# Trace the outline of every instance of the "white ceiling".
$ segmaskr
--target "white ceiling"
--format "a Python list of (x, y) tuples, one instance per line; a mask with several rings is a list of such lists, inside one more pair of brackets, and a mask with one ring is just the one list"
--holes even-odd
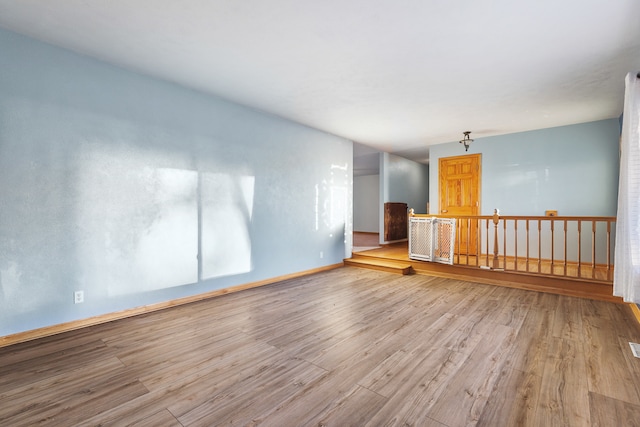
[(428, 145), (459, 140), (468, 129), (474, 138), (611, 118), (621, 115), (625, 73), (640, 70), (640, 0), (339, 0), (0, 0), (0, 26), (54, 44), (145, 74), (165, 79), (320, 129), (375, 148), (424, 162), (428, 155)]

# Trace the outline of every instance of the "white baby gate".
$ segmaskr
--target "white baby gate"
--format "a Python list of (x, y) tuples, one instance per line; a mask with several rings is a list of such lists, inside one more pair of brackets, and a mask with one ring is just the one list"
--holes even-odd
[(443, 263), (452, 265), (456, 230), (456, 219), (452, 218), (420, 217), (410, 217), (409, 224), (409, 258), (417, 260)]

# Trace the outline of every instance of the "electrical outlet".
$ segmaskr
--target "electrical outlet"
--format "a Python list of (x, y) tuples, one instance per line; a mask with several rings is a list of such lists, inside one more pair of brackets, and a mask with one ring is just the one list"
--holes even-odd
[(320, 250), (320, 258), (322, 259), (324, 255), (322, 250), (321, 252)]
[(84, 301), (84, 292), (82, 291), (75, 291), (74, 294), (74, 303), (76, 304), (83, 303)]

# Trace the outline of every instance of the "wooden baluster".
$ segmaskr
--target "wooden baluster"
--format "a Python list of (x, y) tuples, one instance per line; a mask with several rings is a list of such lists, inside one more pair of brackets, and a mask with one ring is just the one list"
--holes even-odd
[(611, 275), (611, 266), (610, 262), (611, 254), (611, 221), (607, 221), (607, 261), (606, 265), (607, 273), (607, 280), (612, 280)]
[(498, 224), (500, 219), (499, 216), (498, 209), (495, 209), (493, 214), (494, 232), (493, 264), (493, 268), (495, 269), (499, 268), (498, 245)]
[(507, 234), (507, 219), (503, 220), (503, 269), (507, 271), (507, 254), (506, 256), (507, 250), (507, 246), (506, 242)]
[(463, 218), (459, 218), (456, 223), (457, 234), (455, 235), (460, 236), (457, 240), (457, 257), (458, 263), (461, 263), (461, 242), (463, 239), (462, 230), (463, 232)]
[(475, 266), (478, 267), (479, 265), (479, 260), (481, 251), (480, 244), (481, 246), (480, 233), (480, 225), (481, 227), (480, 220), (476, 218), (472, 220), (475, 221), (476, 225), (475, 229), (476, 239), (476, 245), (475, 262)]
[(596, 221), (592, 219), (592, 270), (591, 279), (595, 278), (596, 262)]
[(554, 275), (554, 246), (555, 241), (554, 236), (554, 227), (555, 221), (551, 220), (550, 219), (551, 239), (551, 258), (550, 275)]
[(527, 219), (526, 222), (526, 271), (529, 272), (530, 249), (529, 247), (530, 245), (530, 240), (529, 236), (530, 230), (529, 223), (529, 219)]
[(471, 244), (471, 230), (470, 226), (471, 218), (466, 218), (467, 228), (466, 227), (467, 235), (467, 244), (466, 261), (466, 265), (469, 265), (469, 255)]
[(486, 266), (489, 267), (490, 267), (489, 260), (489, 220), (487, 219), (485, 220), (486, 230), (486, 252), (485, 250), (486, 256)]
[(580, 279), (581, 275), (581, 255), (582, 251), (581, 246), (581, 228), (582, 220), (578, 220), (578, 276)]
[(457, 249), (453, 251), (455, 252), (454, 256), (454, 258), (457, 253), (457, 259), (459, 264), (460, 257), (461, 239), (462, 232), (461, 234), (461, 223), (462, 221), (460, 219), (456, 221), (456, 233), (457, 239), (456, 237), (456, 242), (454, 242), (454, 249), (457, 245)]
[(541, 220), (539, 219), (537, 220), (538, 224), (538, 252), (537, 271), (539, 273), (541, 273)]
[(517, 272), (518, 268), (518, 220), (514, 220), (514, 229), (515, 237), (514, 241), (515, 247), (515, 253), (514, 268)]
[(564, 276), (567, 276), (567, 221), (565, 218), (564, 223)]

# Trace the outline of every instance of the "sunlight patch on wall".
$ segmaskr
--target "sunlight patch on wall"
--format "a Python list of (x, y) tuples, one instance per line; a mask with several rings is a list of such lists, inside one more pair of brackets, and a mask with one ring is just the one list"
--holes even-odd
[(344, 229), (347, 209), (347, 202), (348, 192), (346, 188), (342, 186), (332, 186), (330, 189), (329, 225), (329, 229), (333, 232)]
[(29, 302), (22, 298), (20, 298), (20, 290), (22, 287), (22, 282), (21, 278), (23, 274), (18, 264), (13, 261), (9, 261), (5, 263), (6, 268), (0, 268), (0, 296), (5, 301), (9, 302), (14, 308), (18, 308), (20, 311), (24, 311), (29, 308)]
[(95, 146), (85, 154), (79, 174), (77, 209), (78, 221), (78, 256), (80, 272), (80, 286), (112, 296), (136, 293), (183, 285), (197, 282), (197, 189), (198, 177), (195, 171), (174, 168), (154, 167), (159, 161), (158, 154), (152, 155), (145, 151), (128, 149), (125, 154), (116, 149), (105, 149)]
[(252, 268), (251, 249), (251, 240), (249, 230), (253, 212), (254, 190), (255, 177), (249, 176), (231, 176), (227, 174), (211, 173), (201, 173), (202, 238), (202, 279), (206, 279), (249, 272)]
[(349, 210), (349, 192), (345, 183), (349, 180), (348, 164), (342, 165), (332, 164), (329, 182), (330, 205), (329, 210), (329, 227), (332, 232), (339, 230), (344, 232), (346, 224), (350, 222), (347, 217)]
[(229, 174), (201, 172), (187, 169), (157, 166), (171, 164), (189, 164), (186, 160), (163, 153), (127, 148), (101, 147), (94, 144), (83, 155), (77, 202), (79, 233), (78, 255), (81, 272), (81, 286), (112, 296), (139, 293), (196, 283), (202, 280), (249, 272), (252, 268), (250, 226), (253, 214), (255, 178), (251, 176), (233, 176)]
[[(145, 231), (139, 236), (132, 259), (133, 268), (139, 274), (142, 290), (162, 289), (197, 282), (197, 212), (196, 197), (197, 173), (193, 171), (161, 168), (156, 170), (152, 175), (154, 180), (152, 189), (155, 203), (147, 208), (153, 209), (154, 218)], [(122, 294), (128, 292), (126, 287), (116, 288), (117, 284), (113, 283), (109, 286), (110, 294)]]
[(331, 164), (328, 175), (317, 184), (315, 186), (315, 205), (314, 203), (315, 216), (314, 227), (316, 231), (330, 238), (342, 237), (341, 242), (345, 244), (345, 257), (349, 257), (351, 250), (351, 240), (352, 224), (350, 216), (351, 212), (350, 195), (350, 181), (351, 177), (348, 164), (339, 165)]

